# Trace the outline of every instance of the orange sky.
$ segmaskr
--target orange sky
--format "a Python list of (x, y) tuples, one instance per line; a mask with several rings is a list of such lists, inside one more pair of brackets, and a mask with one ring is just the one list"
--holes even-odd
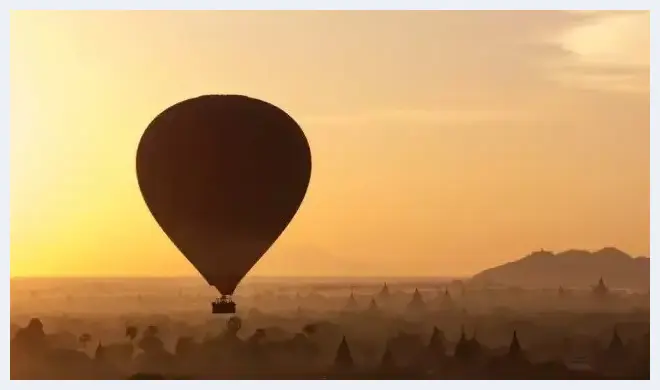
[(466, 275), (542, 248), (554, 250), (616, 246), (636, 256), (649, 254), (649, 13), (615, 12), (77, 12), (23, 11), (10, 14), (11, 147), (11, 275), (197, 275), (154, 222), (141, 197), (135, 174), (135, 151), (142, 132), (155, 115), (180, 100), (208, 93), (240, 93), (267, 100), (291, 114), (305, 130), (312, 149), (314, 168), (308, 195), (290, 227), (254, 269), (252, 275), (331, 275), (335, 276), (426, 275)]

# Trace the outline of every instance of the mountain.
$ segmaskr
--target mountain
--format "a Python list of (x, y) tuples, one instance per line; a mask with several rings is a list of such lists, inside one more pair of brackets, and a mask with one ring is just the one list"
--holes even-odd
[(487, 283), (528, 288), (557, 288), (561, 285), (565, 288), (588, 288), (595, 285), (602, 276), (608, 287), (616, 289), (648, 290), (650, 286), (650, 259), (646, 257), (639, 257), (635, 258), (615, 248), (604, 248), (598, 251), (592, 252), (581, 250), (570, 250), (556, 254), (552, 252), (542, 251), (535, 252), (521, 259), (485, 270), (473, 276), (471, 281), (477, 283)]

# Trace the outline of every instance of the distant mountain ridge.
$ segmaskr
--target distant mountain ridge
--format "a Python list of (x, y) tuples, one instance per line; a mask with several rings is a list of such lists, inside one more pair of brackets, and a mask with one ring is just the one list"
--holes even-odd
[(609, 288), (618, 289), (648, 290), (650, 286), (650, 259), (646, 257), (633, 257), (616, 248), (607, 247), (594, 252), (583, 250), (570, 250), (558, 253), (541, 250), (530, 254), (518, 260), (485, 270), (473, 276), (470, 281), (477, 283), (489, 283), (528, 288), (557, 288), (561, 285), (565, 288), (588, 288), (596, 284), (601, 276)]

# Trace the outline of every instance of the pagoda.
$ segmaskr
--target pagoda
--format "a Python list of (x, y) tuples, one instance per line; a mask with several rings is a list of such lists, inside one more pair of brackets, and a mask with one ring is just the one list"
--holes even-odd
[(596, 297), (602, 298), (606, 297), (609, 293), (609, 288), (606, 286), (604, 281), (602, 277), (599, 280), (598, 285), (593, 288), (593, 292)]
[(387, 283), (384, 283), (382, 288), (378, 294), (377, 297), (377, 299), (383, 301), (387, 301), (390, 297), (390, 291), (388, 286)]
[(411, 301), (408, 303), (407, 308), (409, 311), (418, 312), (423, 311), (426, 309), (426, 305), (421, 294), (417, 288), (416, 288), (413, 294)]
[(358, 304), (353, 292), (351, 292), (351, 293), (344, 308), (344, 310), (349, 311), (356, 311), (358, 308)]
[(354, 362), (349, 348), (345, 336), (344, 336), (338, 348), (335, 358), (334, 365), (336, 369), (343, 370), (350, 370), (353, 366)]

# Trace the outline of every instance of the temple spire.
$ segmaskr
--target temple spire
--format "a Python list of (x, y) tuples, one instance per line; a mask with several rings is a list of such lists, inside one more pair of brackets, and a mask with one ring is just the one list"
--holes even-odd
[(426, 305), (421, 294), (417, 288), (416, 288), (410, 301), (407, 307), (409, 311), (422, 311), (426, 309)]
[(385, 281), (382, 288), (378, 294), (377, 298), (381, 300), (387, 300), (390, 296), (390, 291), (388, 286), (386, 282)]
[(336, 368), (341, 369), (349, 369), (353, 367), (353, 359), (349, 348), (347, 342), (346, 337), (344, 336), (338, 348), (335, 359), (334, 363)]

